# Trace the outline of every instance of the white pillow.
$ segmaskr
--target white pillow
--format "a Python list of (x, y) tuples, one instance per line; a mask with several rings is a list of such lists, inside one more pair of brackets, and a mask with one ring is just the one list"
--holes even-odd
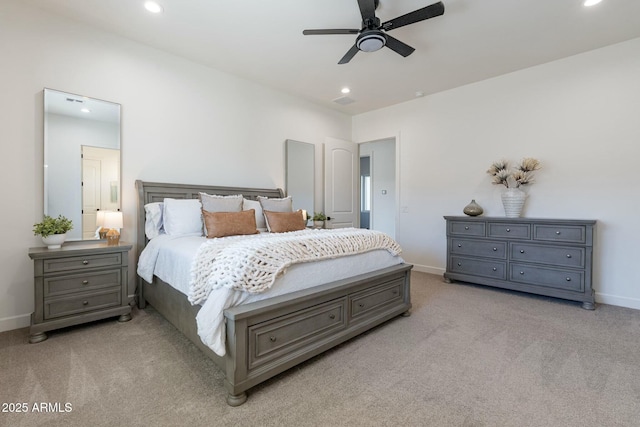
[(243, 210), (248, 210), (253, 209), (255, 210), (256, 226), (259, 231), (267, 231), (267, 227), (265, 219), (263, 212), (262, 207), (259, 201), (250, 200), (245, 198), (243, 201)]
[(152, 202), (154, 203), (149, 203), (144, 206), (145, 212), (145, 233), (148, 239), (153, 239), (159, 235), (164, 233), (162, 217), (163, 217), (163, 206), (164, 206), (162, 202)]
[(201, 210), (202, 206), (200, 200), (196, 199), (178, 199), (164, 198), (163, 223), (166, 234), (175, 236), (180, 235), (203, 235), (203, 223)]
[[(257, 199), (261, 205), (263, 211), (280, 212), (293, 212), (292, 200), (292, 196), (288, 196), (284, 198), (270, 198), (262, 196), (257, 196)], [(271, 228), (268, 219), (265, 215), (264, 217), (268, 231), (271, 232)]]

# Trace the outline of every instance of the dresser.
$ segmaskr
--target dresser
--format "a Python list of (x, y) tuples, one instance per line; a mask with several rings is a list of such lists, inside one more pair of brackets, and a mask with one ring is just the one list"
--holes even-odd
[(547, 219), (445, 216), (447, 240), (447, 267), (443, 277), (449, 282), (456, 280), (582, 302), (582, 308), (595, 309), (594, 292), (592, 288), (592, 272), (593, 250), (596, 220)]
[(60, 249), (49, 249), (42, 247), (29, 249), (29, 255), (34, 262), (35, 311), (31, 315), (30, 342), (37, 343), (47, 339), (47, 331), (111, 317), (119, 316), (118, 320), (124, 322), (131, 319), (131, 308), (128, 303), (128, 253), (133, 246), (122, 243), (116, 246), (109, 246), (101, 242), (79, 242), (66, 242)]

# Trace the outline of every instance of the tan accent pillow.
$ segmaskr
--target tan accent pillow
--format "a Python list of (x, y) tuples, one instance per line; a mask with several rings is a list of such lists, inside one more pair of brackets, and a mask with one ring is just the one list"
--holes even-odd
[(257, 234), (255, 215), (254, 209), (238, 212), (209, 212), (203, 209), (202, 212), (206, 230), (207, 230), (207, 238), (223, 237), (227, 236)]
[(306, 223), (303, 217), (302, 209), (294, 212), (276, 212), (265, 210), (264, 211), (267, 220), (267, 224), (270, 232), (277, 233), (301, 230), (306, 229)]

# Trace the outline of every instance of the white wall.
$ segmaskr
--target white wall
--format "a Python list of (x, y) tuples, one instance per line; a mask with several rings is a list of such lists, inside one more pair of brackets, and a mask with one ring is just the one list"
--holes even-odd
[(640, 272), (638, 268), (640, 224), (636, 217), (640, 209), (637, 177), (640, 154), (640, 38), (626, 42), (354, 117), (352, 140), (359, 142), (400, 135), (400, 202), (401, 208), (398, 240), (404, 250), (404, 258), (422, 270), (440, 273), (446, 266), (446, 248), (444, 215), (462, 215), (462, 209), (473, 198), (485, 209), (485, 215), (503, 216), (499, 188), (490, 184), (490, 178), (485, 172), (492, 161), (504, 158), (516, 161), (529, 156), (540, 159), (543, 169), (537, 172), (537, 182), (527, 188), (529, 195), (523, 216), (532, 217), (598, 219), (597, 246), (595, 250), (594, 283), (597, 301), (640, 309)]
[[(0, 129), (0, 176), (5, 184), (0, 220), (3, 225), (3, 243), (0, 250), (0, 331), (27, 326), (33, 307), (33, 265), (27, 254), (27, 248), (43, 244), (31, 232), (33, 224), (41, 220), (43, 211), (43, 87), (50, 88), (122, 104), (122, 209), (126, 218), (121, 240), (132, 242), (136, 234), (135, 223), (136, 204), (134, 180), (255, 187), (284, 187), (284, 141), (289, 138), (321, 145), (326, 135), (349, 140), (351, 129), (351, 117), (315, 105), (303, 100), (129, 41), (57, 17), (15, 2), (0, 2), (0, 94), (0, 115), (2, 122)], [(135, 257), (130, 255), (130, 295), (135, 287)]]

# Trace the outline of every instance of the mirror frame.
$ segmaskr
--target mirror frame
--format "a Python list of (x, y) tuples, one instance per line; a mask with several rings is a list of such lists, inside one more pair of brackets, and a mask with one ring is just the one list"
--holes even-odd
[[(43, 214), (55, 217), (62, 215), (73, 221), (73, 229), (69, 233), (66, 240), (95, 240), (83, 238), (82, 188), (83, 184), (82, 165), (69, 162), (70, 155), (81, 159), (83, 147), (118, 149), (117, 184), (114, 189), (112, 178), (104, 196), (111, 200), (114, 191), (116, 202), (109, 203), (107, 210), (121, 210), (122, 202), (122, 137), (121, 104), (49, 88), (43, 88), (43, 178), (44, 182), (43, 193)], [(66, 147), (56, 145), (55, 134), (51, 114), (66, 116), (59, 121), (66, 121), (69, 129), (63, 132), (68, 132), (69, 138), (64, 138), (71, 143)], [(105, 131), (91, 134), (92, 129), (85, 126), (74, 127), (74, 123), (83, 125), (89, 123), (80, 111), (81, 106), (89, 108), (93, 116), (101, 119), (91, 119), (91, 122), (101, 123)], [(64, 189), (58, 189), (57, 194), (64, 193), (63, 202), (56, 201), (52, 188), (57, 185)], [(51, 172), (59, 169), (67, 172), (56, 177)], [(55, 153), (63, 153), (62, 159), (56, 159)], [(117, 125), (117, 130), (111, 129), (113, 124)], [(56, 105), (51, 103), (59, 99)], [(61, 101), (69, 101), (69, 105)], [(51, 210), (56, 205), (55, 212)], [(116, 134), (117, 141), (113, 142)]]
[(308, 143), (287, 139), (285, 142), (285, 175), (286, 195), (292, 197), (294, 210), (301, 209), (306, 210), (309, 218), (313, 217), (315, 206), (315, 145)]

